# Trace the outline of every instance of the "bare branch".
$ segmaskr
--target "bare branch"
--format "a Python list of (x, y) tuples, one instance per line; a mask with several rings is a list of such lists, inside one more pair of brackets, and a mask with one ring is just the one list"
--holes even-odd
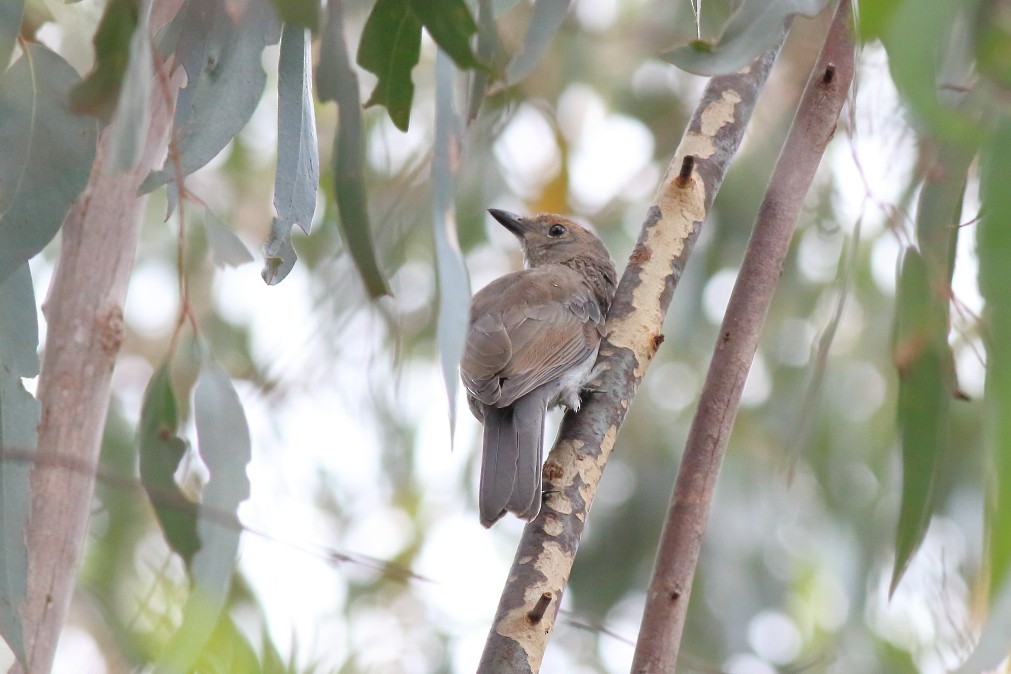
[[(758, 96), (778, 52), (778, 46), (739, 73), (711, 79), (655, 197), (617, 291), (607, 321), (607, 338), (602, 343), (596, 369), (602, 373), (578, 414), (567, 414), (544, 469), (545, 501), (538, 517), (525, 528), (478, 668), (480, 673), (537, 672), (561, 602), (590, 504), (619, 429), (644, 373), (662, 340), (661, 327), (674, 290), (732, 158), (737, 149)], [(545, 595), (555, 598), (539, 620), (531, 619)]]
[(723, 322), (709, 370), (688, 437), (648, 592), (632, 670), (635, 674), (674, 672), (695, 570), (718, 473), (750, 367), (803, 203), (827, 144), (831, 138), (853, 77), (854, 49), (850, 36), (851, 0), (842, 0), (800, 103), (798, 111), (770, 181)]

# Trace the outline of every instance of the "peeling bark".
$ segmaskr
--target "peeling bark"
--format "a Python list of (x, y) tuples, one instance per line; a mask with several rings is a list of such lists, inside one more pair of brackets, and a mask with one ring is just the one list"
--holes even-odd
[[(590, 506), (619, 429), (648, 366), (663, 339), (662, 324), (676, 286), (732, 158), (736, 152), (757, 99), (778, 52), (778, 46), (740, 72), (711, 79), (655, 197), (618, 288), (607, 319), (607, 338), (602, 342), (596, 366), (602, 373), (577, 414), (565, 414), (557, 439), (544, 467), (545, 502), (538, 517), (525, 527), (478, 669), (480, 673), (537, 672), (553, 627)], [(552, 599), (537, 621), (530, 614), (549, 593)], [(682, 175), (685, 159), (691, 156), (688, 176)]]

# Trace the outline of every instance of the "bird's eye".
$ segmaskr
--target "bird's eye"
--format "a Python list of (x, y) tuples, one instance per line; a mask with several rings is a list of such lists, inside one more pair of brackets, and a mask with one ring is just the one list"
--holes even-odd
[(555, 238), (562, 236), (566, 232), (566, 228), (560, 224), (553, 224), (548, 231), (548, 236)]

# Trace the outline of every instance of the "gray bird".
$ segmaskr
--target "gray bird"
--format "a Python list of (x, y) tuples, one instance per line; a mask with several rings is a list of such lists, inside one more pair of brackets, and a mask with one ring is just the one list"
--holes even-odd
[(460, 369), (472, 412), (484, 425), (479, 504), (481, 523), (488, 528), (507, 511), (529, 521), (538, 514), (541, 504), (542, 445), (546, 410), (559, 405), (578, 411), (581, 391), (590, 374), (604, 330), (604, 319), (614, 293), (616, 273), (607, 249), (593, 233), (568, 219), (548, 213), (526, 218), (497, 209), (489, 209), (490, 215), (521, 240), (527, 269), (499, 277), (472, 297), (470, 324)]

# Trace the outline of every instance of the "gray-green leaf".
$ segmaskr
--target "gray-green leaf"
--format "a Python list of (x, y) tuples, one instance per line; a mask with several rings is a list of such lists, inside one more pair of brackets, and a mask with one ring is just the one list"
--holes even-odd
[(0, 284), (43, 248), (58, 231), (68, 211), (86, 185), (95, 154), (98, 126), (94, 118), (69, 111), (69, 92), (80, 80), (74, 69), (59, 56), (41, 45), (28, 43), (24, 53), (0, 81), (0, 225)]
[(457, 238), (455, 224), (449, 216), (454, 197), (455, 173), (452, 158), (459, 155), (459, 120), (452, 107), (454, 68), (446, 54), (440, 50), (436, 60), (436, 125), (432, 164), (433, 198), (433, 222), (439, 293), (439, 307), (437, 323), (437, 339), (444, 379), (448, 396), (451, 442), (455, 428), (456, 399), (459, 386), (459, 363), (462, 356), (469, 317), (469, 280)]
[(714, 43), (696, 41), (663, 54), (662, 58), (686, 71), (699, 75), (710, 76), (733, 73), (747, 66), (757, 57), (779, 42), (789, 19), (796, 14), (815, 16), (823, 10), (830, 0), (744, 0), (731, 17), (725, 27), (720, 38)]
[(200, 547), (193, 558), (191, 567), (192, 591), (184, 610), (183, 622), (173, 637), (159, 670), (169, 672), (187, 672), (208, 641), (226, 600), (233, 572), (241, 531), (237, 515), (238, 506), (249, 496), (250, 486), (246, 471), (251, 455), (251, 441), (247, 421), (239, 398), (227, 374), (213, 363), (204, 366), (197, 382), (194, 397), (194, 409), (199, 450), (210, 476), (202, 494), (197, 525)]
[(33, 286), (28, 264), (24, 264), (0, 286), (0, 632), (20, 662), (26, 662), (21, 621), (18, 610), (27, 593), (28, 553), (25, 538), (25, 530), (30, 512), (31, 499), (29, 483), (30, 459), (37, 445), (37, 426), (40, 420), (40, 407), (38, 401), (24, 389), (21, 379), (38, 375), (38, 327)]
[[(237, 19), (233, 19), (225, 0), (189, 0), (166, 31), (159, 49), (164, 53), (172, 53), (186, 70), (188, 84), (179, 94), (173, 124), (174, 150), (178, 155), (179, 179), (183, 179), (215, 157), (245, 126), (259, 101), (267, 79), (261, 63), (263, 48), (279, 41), (281, 26), (270, 0), (249, 0)], [(161, 170), (152, 172), (140, 187), (145, 192), (176, 180), (176, 159), (170, 156)]]
[(319, 160), (311, 82), (311, 58), (308, 29), (286, 23), (282, 33), (279, 62), (277, 166), (274, 191), (274, 205), (279, 221), (289, 225), (297, 225), (309, 235), (316, 204), (316, 197), (319, 180)]
[(533, 13), (521, 50), (507, 67), (506, 74), (506, 85), (512, 85), (523, 79), (533, 70), (564, 21), (569, 9), (570, 0), (537, 0), (534, 6)]

